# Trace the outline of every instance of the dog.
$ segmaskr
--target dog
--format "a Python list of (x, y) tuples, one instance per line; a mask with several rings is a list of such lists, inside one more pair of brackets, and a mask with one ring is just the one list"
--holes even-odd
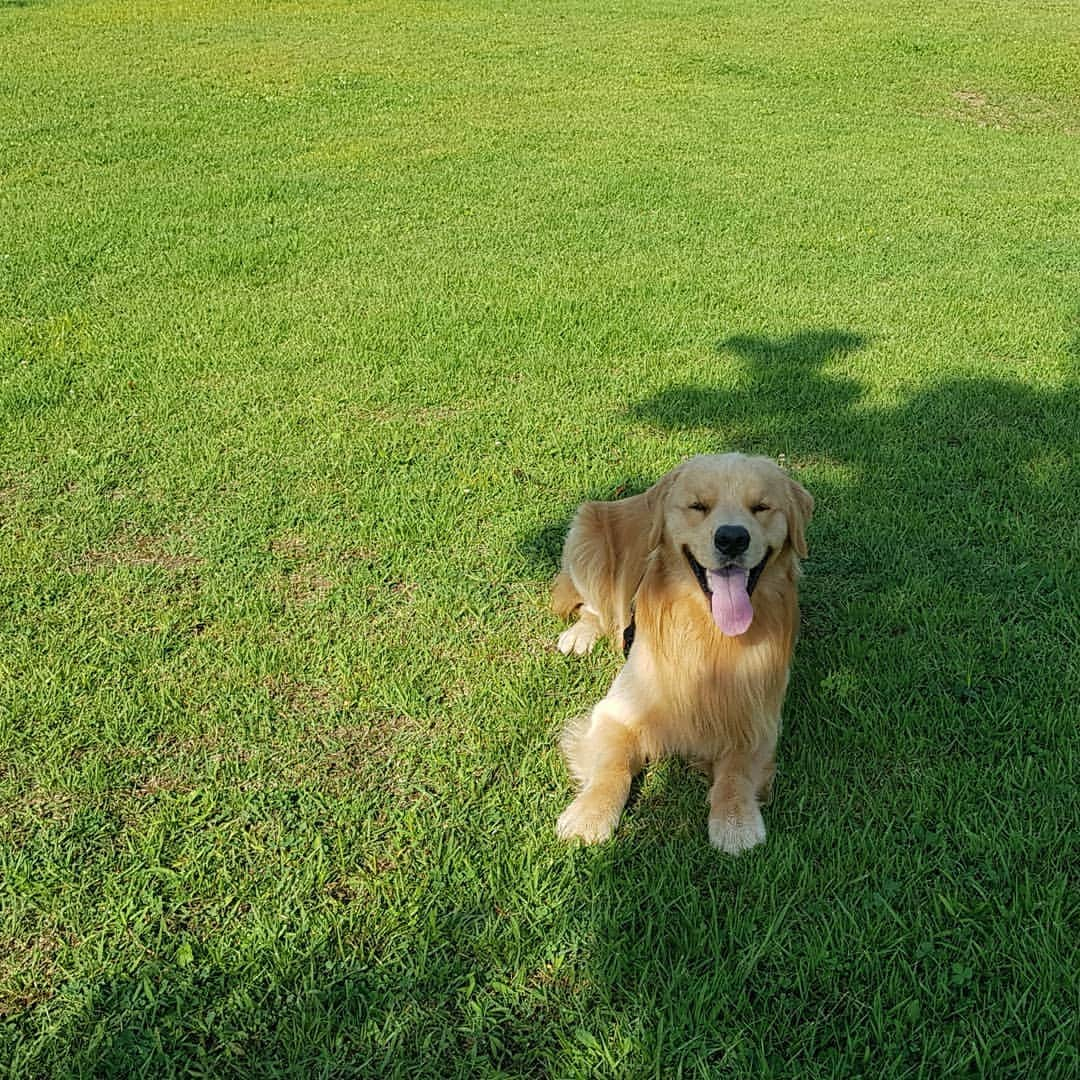
[(557, 834), (595, 844), (613, 836), (635, 775), (649, 761), (673, 754), (694, 761), (711, 773), (708, 828), (711, 844), (733, 855), (762, 843), (766, 836), (760, 805), (771, 798), (775, 751), (799, 618), (797, 587), (813, 505), (811, 495), (770, 459), (733, 454), (696, 456), (672, 470), (642, 494), (612, 502), (585, 502), (570, 524), (551, 598), (556, 615), (578, 619), (557, 638), (559, 651), (583, 655), (604, 635), (625, 648), (626, 658), (609, 691), (589, 715), (570, 722), (562, 735), (562, 751), (580, 792), (558, 819)]

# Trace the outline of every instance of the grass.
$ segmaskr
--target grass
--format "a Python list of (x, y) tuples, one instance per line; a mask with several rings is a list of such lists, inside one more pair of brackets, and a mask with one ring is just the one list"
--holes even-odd
[[(1063, 2), (922, 4), (658, 2), (131, 3), (30, 0), (0, 5), (0, 1062), (9, 1076), (1076, 1076), (1079, 954), (1076, 797), (1080, 622), (1080, 88), (1077, 8)], [(561, 723), (599, 698), (617, 667), (614, 653), (574, 663), (555, 654), (545, 592), (568, 515), (581, 499), (636, 489), (690, 453), (733, 448), (781, 456), (817, 497), (798, 654), (766, 847), (734, 861), (707, 846), (703, 781), (675, 762), (648, 771), (614, 841), (596, 850), (561, 847), (552, 827), (570, 792), (554, 746)]]

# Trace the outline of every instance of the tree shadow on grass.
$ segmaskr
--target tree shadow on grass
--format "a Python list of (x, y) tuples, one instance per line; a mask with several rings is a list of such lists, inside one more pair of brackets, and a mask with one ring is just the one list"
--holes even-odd
[[(846, 737), (854, 744), (877, 737), (880, 727), (907, 716), (909, 724), (937, 724), (945, 707), (1003, 707), (1040, 667), (1040, 650), (1059, 650), (1062, 620), (1075, 620), (1075, 610), (1060, 594), (1075, 566), (1075, 507), (1080, 501), (1077, 429), (1080, 412), (1075, 343), (1066, 376), (1033, 384), (1003, 377), (944, 378), (923, 386), (904, 400), (871, 399), (843, 361), (861, 351), (871, 338), (850, 330), (822, 329), (778, 337), (734, 335), (718, 343), (718, 384), (675, 384), (629, 406), (627, 420), (662, 430), (703, 432), (703, 444), (786, 457), (787, 463), (814, 494), (817, 503), (803, 588), (803, 631), (788, 710), (794, 728), (785, 740), (790, 751), (799, 752), (798, 730), (805, 707), (827, 701), (829, 714), (857, 716)], [(527, 542), (553, 572), (571, 508)], [(580, 498), (613, 497), (612, 492), (585, 492)], [(976, 736), (989, 738), (994, 728), (977, 727)]]
[(717, 344), (720, 358), (739, 357), (746, 363), (752, 379), (742, 390), (734, 391), (701, 384), (687, 384), (671, 386), (630, 408), (628, 416), (666, 428), (679, 429), (715, 426), (726, 417), (754, 417), (762, 427), (785, 417), (795, 417), (809, 410), (838, 416), (860, 397), (860, 388), (854, 379), (821, 371), (826, 364), (865, 347), (868, 338), (861, 334), (833, 329), (801, 332), (775, 339), (749, 335), (735, 335)]
[[(1020, 663), (1001, 666), (994, 658), (1005, 642), (1018, 659), (1036, 660), (1035, 642), (1046, 642), (1059, 620), (1048, 617), (1053, 587), (1064, 583), (1077, 539), (1067, 511), (1080, 497), (1077, 440), (1080, 394), (1075, 376), (1041, 386), (1006, 378), (946, 378), (922, 387), (904, 401), (872, 400), (840, 361), (860, 351), (871, 339), (854, 331), (824, 328), (777, 338), (737, 334), (717, 343), (718, 360), (726, 366), (718, 385), (677, 383), (629, 406), (628, 420), (662, 430), (707, 432), (707, 444), (776, 456), (781, 453), (817, 500), (804, 587), (804, 632), (797, 663), (806, 677), (794, 683), (795, 700), (822, 682), (836, 705), (866, 689), (859, 712), (883, 718), (918, 702), (985, 700), (1006, 684), (1018, 686), (1028, 674)], [(559, 520), (541, 533), (553, 569), (566, 522)]]
[[(718, 343), (719, 355), (741, 367), (721, 385), (675, 384), (629, 407), (628, 418), (663, 430), (708, 432), (709, 444), (774, 455), (781, 451), (818, 500), (803, 595), (804, 618), (781, 750), (776, 804), (765, 814), (771, 837), (764, 850), (733, 861), (709, 853), (704, 836), (704, 785), (672, 767), (629, 809), (614, 843), (586, 858), (593, 881), (591, 974), (617, 1020), (598, 1033), (597, 1059), (645, 1062), (663, 1072), (801, 1075), (813, 1064), (849, 1075), (869, 1041), (897, 1076), (934, 1063), (933, 1071), (1002, 1069), (1010, 1075), (1032, 1057), (1064, 1070), (1068, 1057), (1059, 1022), (1071, 1006), (1060, 958), (1065, 936), (1066, 864), (1056, 823), (1069, 814), (1080, 670), (1070, 659), (1080, 638), (1080, 460), (1080, 388), (1073, 363), (1063, 379), (943, 378), (898, 401), (873, 400), (850, 374), (831, 365), (867, 344), (861, 334), (827, 329), (778, 338), (738, 335)], [(1060, 1034), (1040, 1045), (1039, 1029)]]
[[(861, 349), (867, 342), (865, 335), (839, 330), (808, 330), (777, 340), (739, 334), (717, 345), (722, 357), (739, 356), (750, 363), (755, 374), (753, 384), (737, 392), (704, 385), (682, 385), (670, 387), (628, 409), (628, 418), (668, 429), (711, 428), (724, 417), (755, 416), (762, 427), (814, 407), (837, 415), (859, 398), (859, 385), (851, 378), (821, 374), (822, 365)], [(522, 543), (522, 553), (538, 573), (554, 573), (572, 515), (579, 504), (587, 500), (609, 500), (627, 497), (644, 491), (658, 478), (640, 476), (613, 478), (612, 483), (583, 492), (556, 517), (526, 536)], [(752, 440), (742, 448), (775, 455), (776, 447)]]

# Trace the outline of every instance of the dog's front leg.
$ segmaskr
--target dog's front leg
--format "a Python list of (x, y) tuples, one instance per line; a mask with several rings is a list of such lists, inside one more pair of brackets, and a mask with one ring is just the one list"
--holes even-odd
[(758, 800), (771, 794), (776, 740), (774, 735), (752, 751), (732, 751), (713, 761), (713, 781), (709, 794), (709, 836), (713, 845), (730, 854), (738, 854), (765, 841), (766, 831)]
[(612, 836), (628, 796), (632, 779), (643, 765), (639, 738), (634, 729), (625, 703), (610, 695), (595, 707), (585, 726), (571, 724), (564, 733), (562, 746), (570, 771), (582, 784), (582, 790), (557, 820), (557, 835), (566, 841), (577, 837), (588, 843), (601, 843)]

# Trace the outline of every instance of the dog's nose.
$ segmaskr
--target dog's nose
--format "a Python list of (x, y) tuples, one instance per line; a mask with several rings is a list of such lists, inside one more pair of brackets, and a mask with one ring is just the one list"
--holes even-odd
[(736, 525), (724, 525), (717, 528), (714, 537), (715, 548), (723, 555), (733, 558), (746, 551), (750, 542), (750, 535), (746, 528)]

